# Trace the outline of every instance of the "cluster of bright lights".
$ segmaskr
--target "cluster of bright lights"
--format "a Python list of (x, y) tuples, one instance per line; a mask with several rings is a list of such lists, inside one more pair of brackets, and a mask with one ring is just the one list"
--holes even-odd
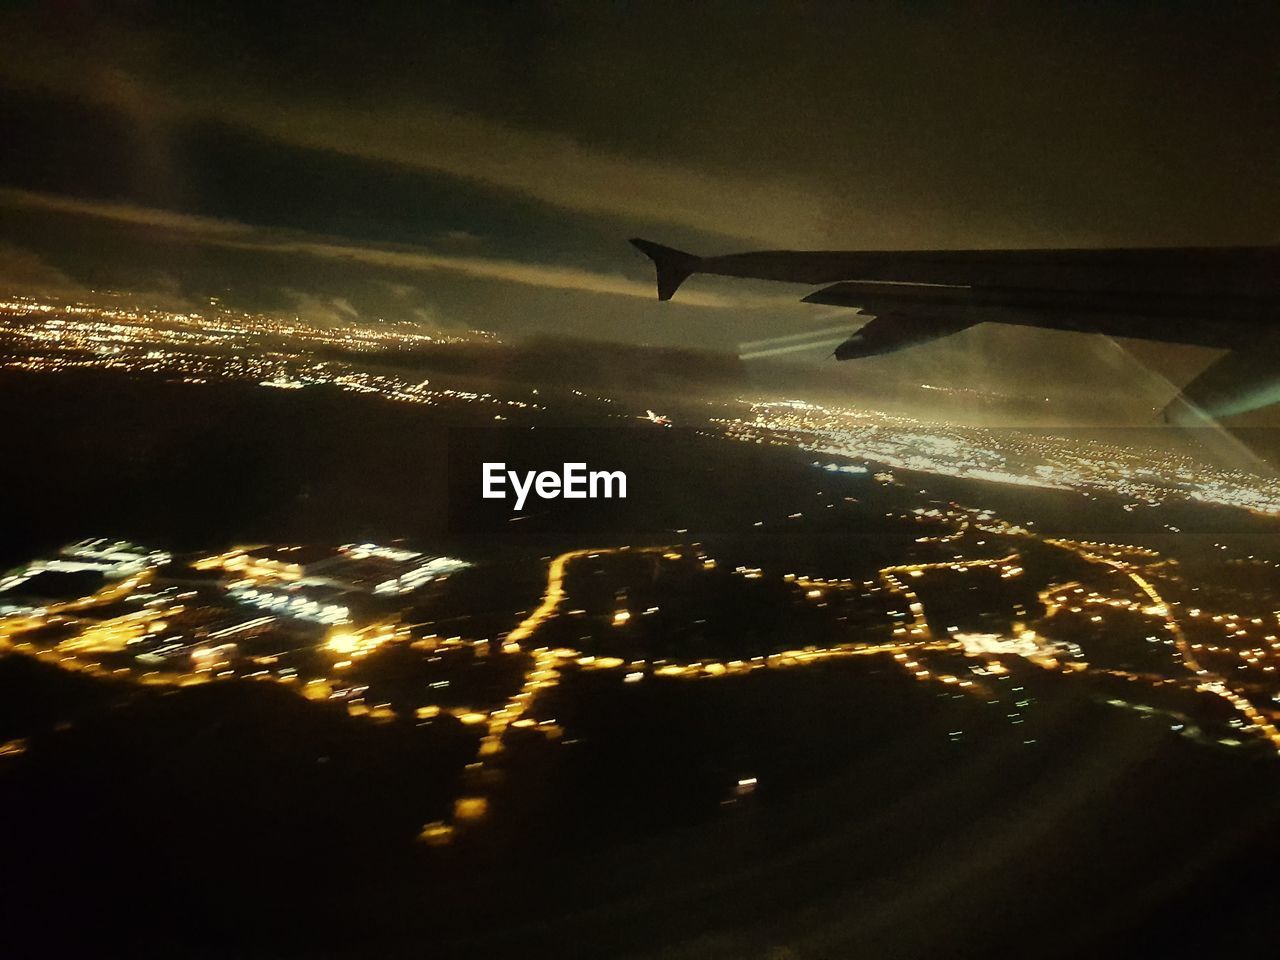
[(784, 401), (750, 403), (744, 416), (713, 421), (728, 437), (748, 442), (795, 447), (810, 452), (894, 468), (1005, 484), (1108, 494), (1126, 499), (1125, 508), (1156, 507), (1167, 502), (1189, 500), (1244, 509), (1261, 514), (1280, 515), (1280, 486), (1272, 478), (1207, 464), (1184, 454), (1018, 430), (996, 430), (945, 423), (932, 423), (875, 411)]
[(304, 594), (236, 585), (228, 589), (228, 594), (232, 599), (285, 616), (308, 620), (323, 624), (336, 624), (348, 622), (350, 611), (346, 606), (322, 603)]
[[(822, 608), (860, 602), (879, 619), (847, 641), (785, 649), (732, 659), (673, 659), (635, 654), (659, 607), (617, 603), (589, 614), (571, 606), (568, 576), (572, 566), (643, 556), (646, 563), (680, 563), (698, 577), (718, 566), (697, 547), (677, 545), (569, 550), (549, 560), (541, 602), (504, 633), (491, 637), (421, 635), (404, 617), (423, 603), (419, 594), (397, 613), (388, 600), (471, 564), (399, 546), (364, 543), (326, 549), (285, 546), (238, 548), (191, 562), (199, 570), (220, 572), (223, 579), (198, 591), (162, 577), (169, 555), (122, 543), (89, 540), (65, 549), (63, 558), (104, 565), (122, 574), (92, 595), (0, 617), (0, 649), (15, 650), (71, 670), (131, 677), (139, 683), (180, 685), (246, 677), (282, 683), (310, 699), (342, 705), (351, 716), (370, 721), (456, 722), (475, 729), (477, 753), (465, 773), (451, 818), (424, 825), (422, 841), (438, 845), (489, 814), (494, 767), (517, 731), (559, 740), (566, 732), (545, 711), (545, 696), (571, 671), (604, 671), (621, 684), (718, 681), (759, 671), (803, 669), (846, 658), (881, 657), (920, 683), (938, 686), (940, 696), (973, 697), (998, 709), (1010, 725), (1022, 729), (1035, 702), (1017, 682), (1018, 669), (1172, 689), (1221, 701), (1232, 711), (1230, 744), (1251, 738), (1280, 749), (1275, 710), (1261, 696), (1279, 697), (1280, 638), (1275, 614), (1210, 604), (1186, 609), (1173, 598), (1188, 592), (1175, 564), (1152, 547), (1046, 537), (984, 509), (935, 503), (892, 515), (923, 528), (902, 561), (879, 568), (872, 579), (810, 576), (739, 564), (730, 574), (755, 582), (780, 577), (793, 603)], [(444, 701), (450, 678), (427, 680), (409, 711), (376, 698), (361, 680), (360, 662), (393, 644), (409, 645), (433, 663), (455, 655), (468, 665), (498, 652), (521, 665), (520, 676), (498, 702), (461, 704)], [(1007, 627), (983, 632), (938, 620), (930, 598), (980, 576), (1022, 584), (1033, 554), (1067, 554), (1079, 581), (1050, 583), (1038, 591), (1041, 612), (1033, 625), (1011, 615)], [(1145, 673), (1089, 663), (1082, 642), (1108, 616), (1137, 623), (1166, 661)], [(547, 626), (563, 616), (594, 621), (596, 649), (547, 639)], [(319, 599), (334, 590), (362, 591), (376, 614)], [(1172, 714), (1171, 729), (1191, 736), (1195, 726)], [(739, 779), (735, 797), (752, 792), (755, 779)], [(369, 570), (394, 569), (395, 577), (369, 580)], [(1125, 707), (1155, 710), (1123, 698)]]
[[(364, 367), (360, 356), (373, 363), (416, 348), (493, 340), (493, 335), (477, 330), (464, 335), (424, 334), (393, 324), (316, 327), (302, 322), (217, 309), (206, 314), (145, 311), (79, 304), (52, 304), (14, 299), (0, 302), (0, 344), (8, 355), (0, 367), (45, 373), (96, 370), (155, 375), (191, 384), (220, 380), (242, 381), (287, 391), (326, 385), (350, 392), (377, 395), (394, 401), (419, 404), (464, 403), (488, 404), (505, 410), (538, 408), (523, 398), (499, 398), (489, 393), (443, 387)], [(338, 348), (353, 354), (356, 360), (333, 359), (320, 353)]]

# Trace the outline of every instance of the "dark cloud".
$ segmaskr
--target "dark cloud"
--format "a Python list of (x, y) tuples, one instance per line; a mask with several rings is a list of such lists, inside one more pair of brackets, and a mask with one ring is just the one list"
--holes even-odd
[[(653, 283), (569, 266), (515, 261), (460, 252), (438, 252), (424, 248), (361, 245), (336, 238), (284, 231), (220, 219), (131, 204), (78, 199), (59, 195), (0, 190), (0, 205), (77, 218), (86, 218), (155, 232), (206, 245), (273, 256), (298, 256), (403, 272), (448, 273), (506, 283), (653, 300)], [(745, 309), (791, 302), (779, 297), (759, 297), (740, 291), (726, 294), (691, 292), (681, 297), (683, 306)]]
[(74, 291), (78, 288), (72, 278), (37, 254), (14, 244), (0, 241), (0, 285), (8, 292), (59, 294)]

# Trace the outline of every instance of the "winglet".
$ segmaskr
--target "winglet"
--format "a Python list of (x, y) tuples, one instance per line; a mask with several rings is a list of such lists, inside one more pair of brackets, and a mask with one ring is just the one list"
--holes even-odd
[(670, 300), (682, 282), (698, 269), (702, 259), (691, 254), (639, 238), (631, 238), (630, 243), (654, 261), (656, 271), (658, 299), (662, 301)]

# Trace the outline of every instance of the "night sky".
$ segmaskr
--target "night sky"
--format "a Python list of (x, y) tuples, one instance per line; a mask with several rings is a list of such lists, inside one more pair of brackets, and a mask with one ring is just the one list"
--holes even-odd
[[(203, 304), (213, 295), (232, 306), (297, 313), (318, 322), (381, 318), (450, 327), (731, 349), (741, 342), (829, 327), (848, 315), (797, 302), (807, 289), (694, 278), (672, 304), (655, 304), (649, 263), (624, 241), (635, 234), (706, 254), (758, 248), (939, 248), (1280, 243), (1280, 5), (1273, 3), (773, 5), (755, 4), (277, 4), (5, 3), (0, 25), (0, 282), (8, 292), (121, 289), (158, 303)], [(879, 370), (923, 377), (922, 365), (990, 377), (1000, 389), (1038, 389), (1051, 369), (1066, 383), (1084, 376), (1063, 354), (1100, 355), (1052, 333), (980, 328), (906, 358), (879, 359)], [(1192, 367), (1202, 354), (1170, 348), (1140, 355), (1168, 376)]]

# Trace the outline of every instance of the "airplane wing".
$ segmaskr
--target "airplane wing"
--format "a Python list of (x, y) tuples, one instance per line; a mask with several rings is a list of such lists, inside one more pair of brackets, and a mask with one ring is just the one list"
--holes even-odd
[(1184, 390), (1184, 399), (1216, 416), (1280, 402), (1280, 247), (1161, 248), (933, 251), (764, 251), (702, 257), (639, 238), (630, 241), (654, 262), (659, 300), (670, 300), (689, 277), (699, 273), (823, 286), (802, 298), (804, 302), (855, 308), (875, 318), (835, 349), (837, 359), (854, 359), (904, 349), (987, 321), (1196, 345), (1232, 351)]
[(1100, 296), (1110, 294), (1261, 298), (1276, 302), (1280, 297), (1280, 246), (1247, 247), (888, 251), (762, 251), (702, 257), (636, 237), (630, 242), (655, 262), (659, 298), (668, 301), (687, 278), (698, 273), (816, 285), (849, 281), (944, 286), (960, 288)]

